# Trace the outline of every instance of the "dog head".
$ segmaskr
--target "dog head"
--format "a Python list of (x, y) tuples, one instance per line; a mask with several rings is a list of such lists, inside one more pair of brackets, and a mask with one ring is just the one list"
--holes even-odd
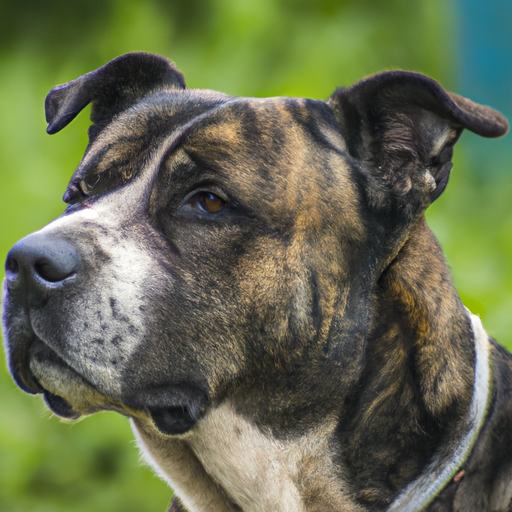
[(435, 81), (419, 74), (399, 71), (382, 73), (335, 92), (327, 102), (293, 98), (235, 98), (211, 91), (186, 89), (182, 75), (166, 59), (146, 54), (128, 54), (50, 92), (45, 105), (50, 134), (60, 131), (90, 102), (92, 107), (89, 144), (65, 194), (66, 212), (52, 223), (14, 245), (6, 261), (4, 328), (10, 371), (17, 384), (28, 393), (43, 393), (50, 410), (67, 419), (105, 409), (150, 419), (160, 432), (174, 435), (189, 430), (204, 412), (231, 393), (250, 394), (257, 388), (260, 400), (269, 403), (268, 414), (285, 414), (279, 397), (288, 394), (303, 419), (337, 403), (360, 375), (364, 358), (364, 341), (371, 314), (370, 297), (378, 277), (404, 244), (413, 225), (445, 188), (450, 173), (452, 149), (464, 127), (487, 138), (505, 134), (508, 123), (499, 113), (443, 90)]

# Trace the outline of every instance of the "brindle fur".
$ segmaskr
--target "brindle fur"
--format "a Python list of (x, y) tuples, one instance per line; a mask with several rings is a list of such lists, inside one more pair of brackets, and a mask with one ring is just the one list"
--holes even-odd
[[(450, 173), (452, 149), (464, 127), (489, 138), (503, 135), (509, 126), (499, 113), (447, 92), (429, 78), (409, 72), (386, 72), (335, 92), (327, 102), (293, 98), (234, 98), (210, 91), (186, 89), (182, 75), (165, 59), (145, 54), (129, 54), (50, 92), (46, 107), (50, 134), (59, 131), (92, 101), (90, 142), (64, 197), (73, 206), (53, 224), (19, 242), (8, 255), (4, 323), (7, 353), (13, 378), (27, 392), (44, 394), (51, 410), (70, 418), (108, 408), (129, 416), (146, 457), (178, 493), (169, 511), (252, 512), (265, 510), (314, 512), (385, 510), (396, 495), (428, 466), (437, 450), (453, 444), (464, 427), (473, 389), (475, 352), (470, 320), (457, 294), (439, 246), (424, 220), (424, 209), (444, 191)], [(427, 511), (512, 511), (512, 356), (493, 341), (493, 397), (480, 438), (463, 466), (464, 478), (449, 483)], [(50, 284), (41, 282), (37, 264), (54, 240), (76, 252), (79, 263), (71, 275)], [(199, 190), (212, 191), (227, 202), (220, 214), (210, 214), (192, 209), (189, 197)]]

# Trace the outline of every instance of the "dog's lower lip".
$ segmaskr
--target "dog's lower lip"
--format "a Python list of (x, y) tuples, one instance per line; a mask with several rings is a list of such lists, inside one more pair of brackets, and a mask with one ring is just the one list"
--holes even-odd
[(64, 419), (73, 420), (80, 418), (83, 414), (76, 411), (67, 399), (48, 390), (44, 378), (41, 383), (40, 378), (34, 374), (30, 364), (28, 354), (30, 354), (30, 359), (47, 361), (64, 369), (74, 372), (72, 368), (52, 349), (40, 338), (36, 335), (27, 353), (27, 361), (25, 370), (23, 372), (23, 390), (33, 394), (42, 394), (45, 403), (49, 410), (56, 415)]
[(47, 406), (53, 413), (63, 418), (68, 419), (77, 419), (82, 415), (74, 411), (71, 405), (65, 399), (46, 390), (44, 390), (43, 393), (44, 399)]
[(41, 394), (45, 392), (45, 390), (44, 388), (39, 382), (35, 376), (31, 375), (31, 383), (33, 384), (34, 394)]
[(40, 394), (44, 392), (44, 389), (29, 369), (27, 364), (27, 369), (11, 369), (11, 374), (16, 384), (25, 392), (29, 394), (34, 395)]

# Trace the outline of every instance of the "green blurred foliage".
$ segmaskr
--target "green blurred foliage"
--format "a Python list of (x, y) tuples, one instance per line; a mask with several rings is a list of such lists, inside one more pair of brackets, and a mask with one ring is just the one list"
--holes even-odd
[[(3, 0), (0, 23), (0, 258), (19, 238), (42, 226), (64, 210), (60, 198), (85, 146), (88, 121), (84, 114), (54, 138), (45, 134), (43, 103), (46, 92), (52, 87), (81, 75), (128, 51), (149, 51), (171, 57), (185, 74), (189, 86), (215, 89), (238, 96), (293, 95), (325, 99), (337, 86), (348, 85), (368, 74), (391, 68), (413, 69), (434, 77), (450, 89), (455, 82), (457, 44), (456, 17), (452, 4), (443, 0), (100, 0), (73, 2), (67, 0)], [(100, 512), (165, 511), (172, 492), (141, 464), (127, 420), (113, 413), (98, 414), (70, 426), (50, 416), (39, 398), (30, 397), (15, 388), (4, 366), (0, 372), (0, 512), (93, 511)], [(506, 173), (479, 173), (464, 154), (464, 141), (456, 153), (454, 176), (445, 194), (430, 208), (429, 219), (446, 252), (457, 285), (468, 308), (481, 315), (489, 332), (512, 348), (512, 206), (512, 177)], [(477, 136), (466, 134), (466, 145)]]

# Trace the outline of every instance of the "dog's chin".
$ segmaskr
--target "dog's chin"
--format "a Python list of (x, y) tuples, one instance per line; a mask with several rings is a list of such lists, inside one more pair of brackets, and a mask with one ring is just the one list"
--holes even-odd
[(177, 435), (185, 433), (194, 427), (207, 410), (209, 402), (208, 395), (204, 384), (188, 382), (190, 383), (167, 383), (160, 385), (153, 385), (137, 389), (132, 389), (129, 394), (125, 396), (125, 403), (135, 410), (142, 410), (149, 416), (153, 425), (162, 435)]
[(152, 419), (155, 425), (160, 432), (167, 435), (175, 435), (184, 433), (191, 429), (196, 423), (198, 418), (196, 414), (192, 411), (190, 407), (185, 406), (181, 407), (174, 407), (151, 409), (149, 411)]

